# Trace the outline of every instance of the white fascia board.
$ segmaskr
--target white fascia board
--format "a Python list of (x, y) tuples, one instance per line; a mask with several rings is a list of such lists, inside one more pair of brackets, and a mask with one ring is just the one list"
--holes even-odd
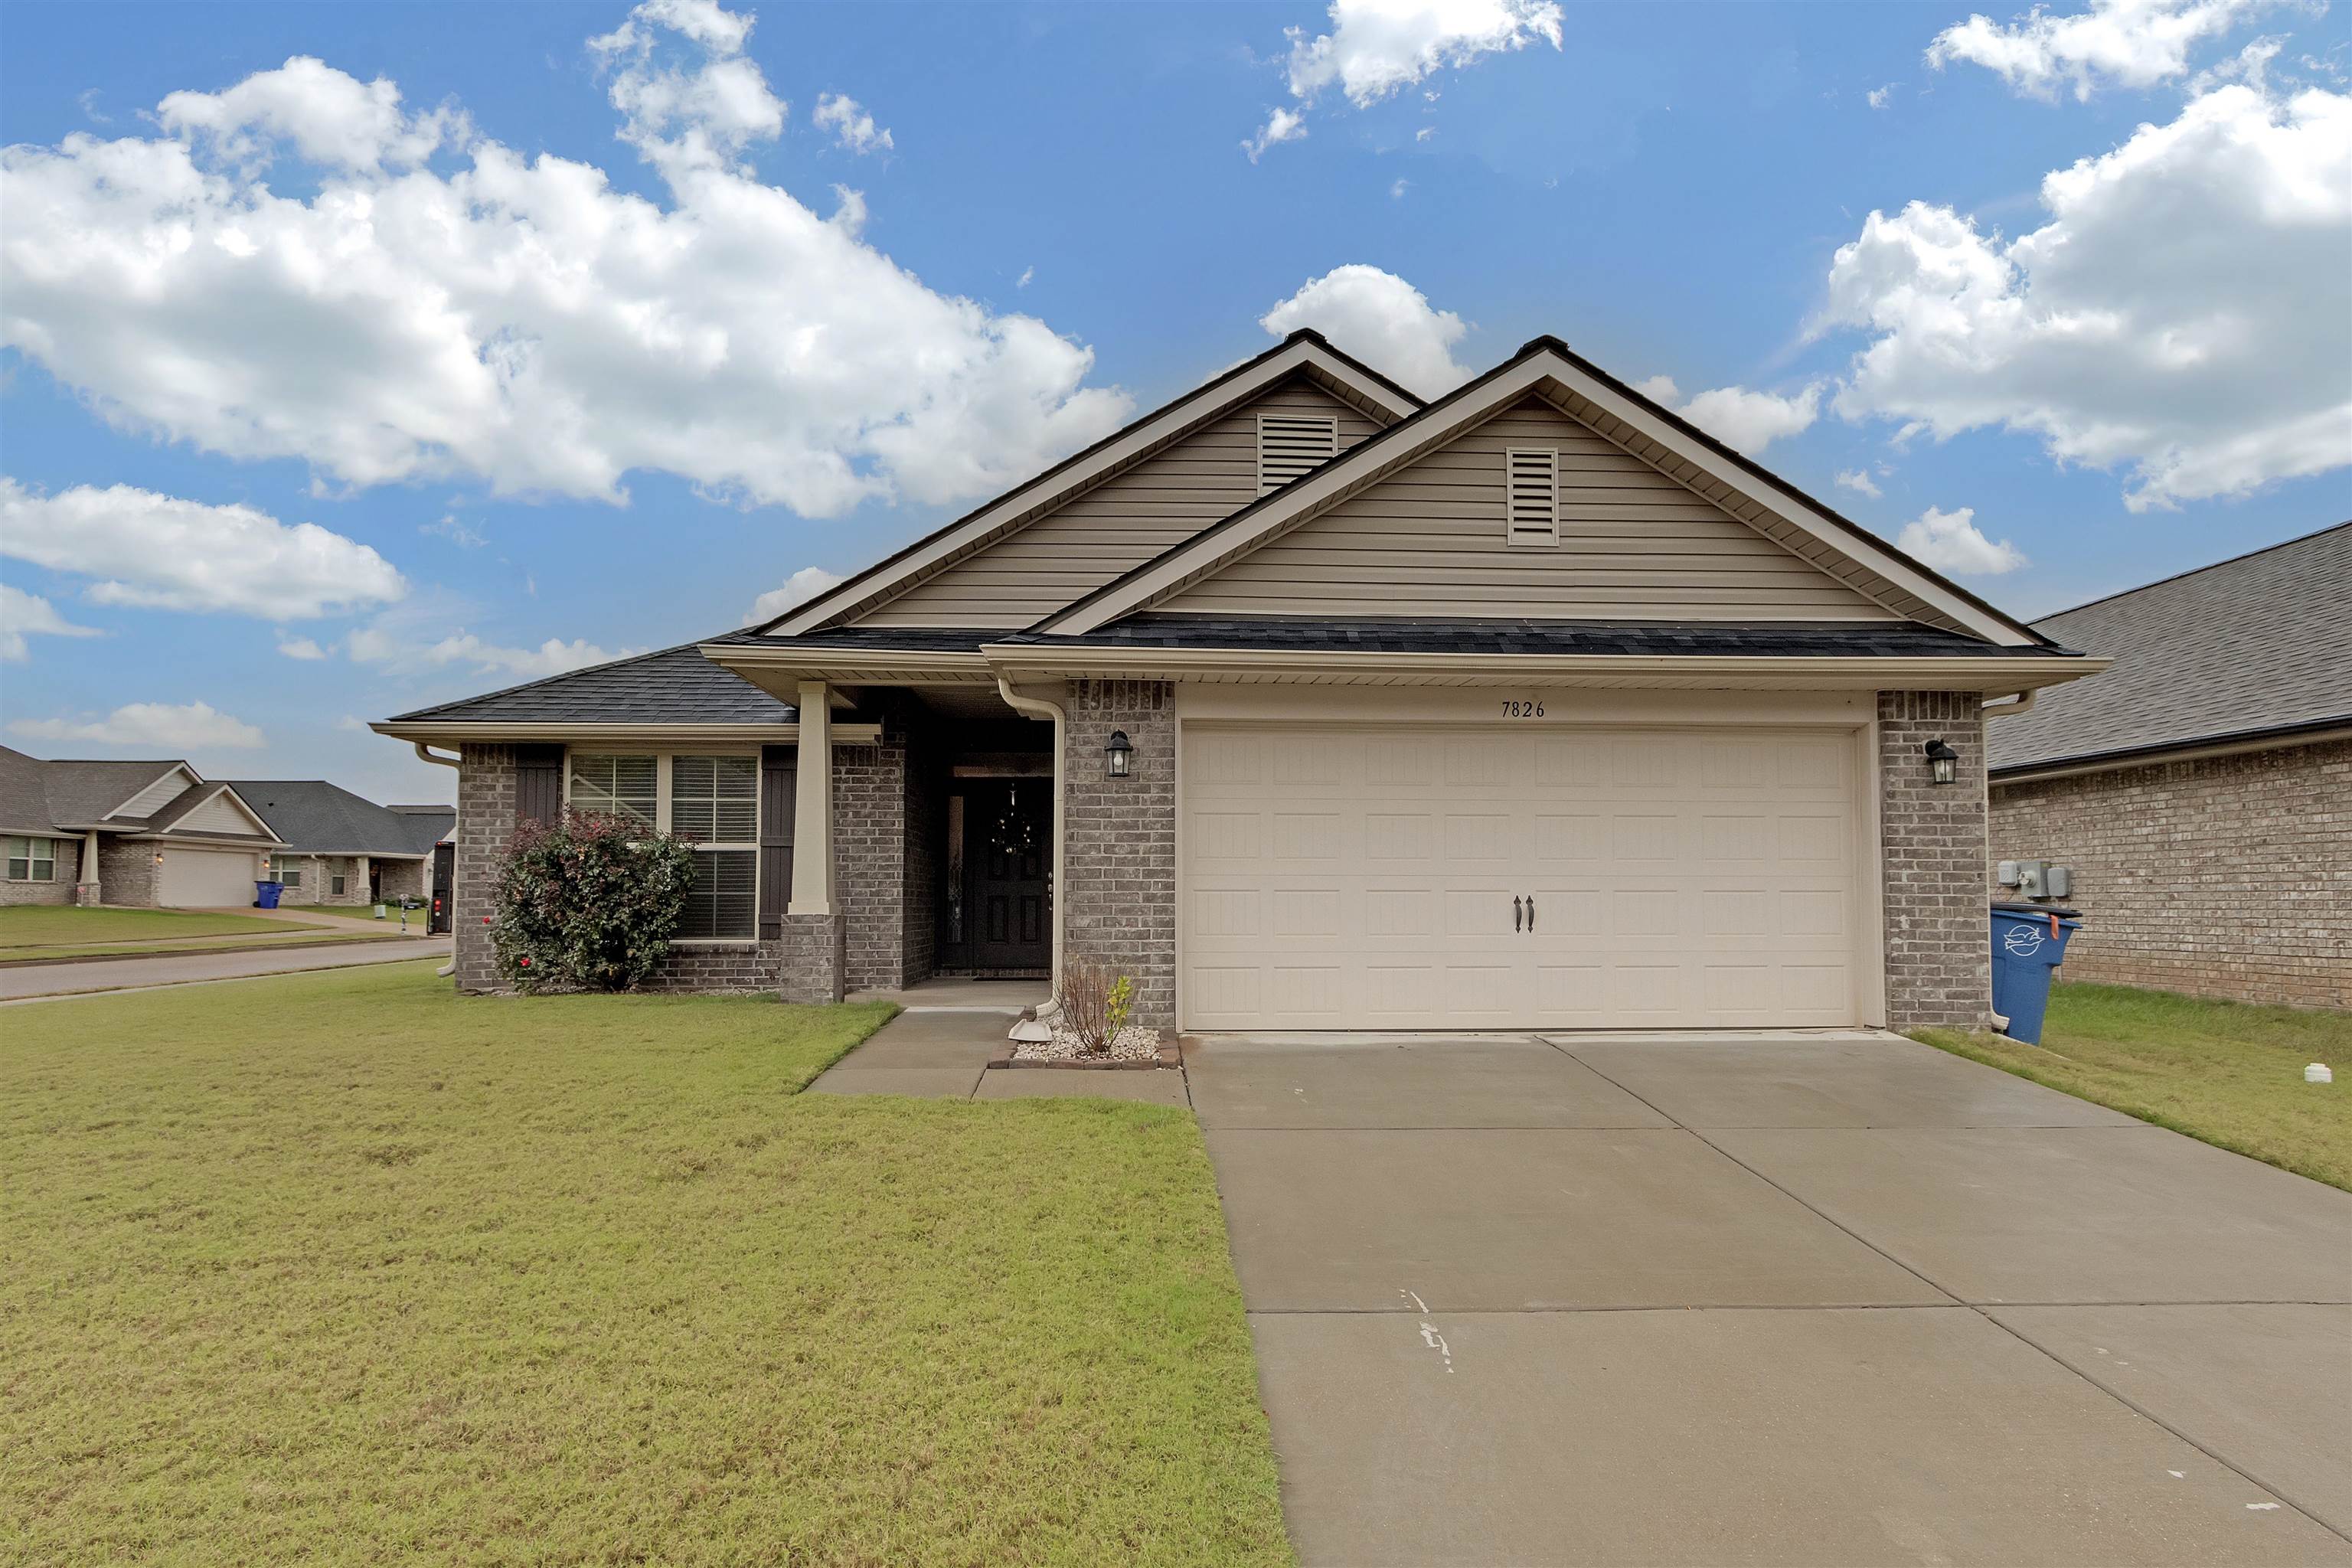
[(1024, 514), (1091, 485), (1101, 476), (1128, 465), (1227, 409), (1250, 400), (1283, 379), (1309, 367), (1351, 388), (1400, 420), (1414, 411), (1387, 389), (1361, 377), (1319, 344), (1305, 341), (1286, 345), (1243, 374), (1202, 386), (1100, 447), (1077, 465), (1050, 470), (926, 541), (896, 560), (851, 579), (791, 612), (770, 634), (780, 637), (798, 636), (823, 627), (842, 616), (887, 597), (902, 584), (945, 564)]
[(153, 776), (104, 815), (110, 817), (118, 816), (122, 809), (159, 781), (174, 772), (184, 773), (191, 782), (182, 789), (193, 787), (205, 782), (191, 765), (184, 762), (175, 762), (163, 772)]
[[(705, 743), (735, 741), (776, 744), (797, 743), (798, 727), (796, 723), (599, 723), (589, 721), (376, 721), (368, 727), (375, 732), (398, 740), (455, 745), (468, 742), (558, 742)], [(879, 724), (835, 724), (831, 727), (837, 743), (875, 743), (880, 737)]]
[(243, 815), (266, 837), (273, 831), (266, 821), (238, 793), (232, 784), (223, 784), (219, 793), (226, 795)]

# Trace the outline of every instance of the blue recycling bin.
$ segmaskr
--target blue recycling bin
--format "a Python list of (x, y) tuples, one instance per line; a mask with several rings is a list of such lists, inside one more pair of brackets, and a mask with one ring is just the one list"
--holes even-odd
[(256, 907), (266, 910), (278, 909), (284, 886), (283, 882), (273, 880), (257, 880), (255, 884), (257, 890)]
[(2007, 1036), (2027, 1043), (2040, 1044), (2053, 973), (2062, 963), (2068, 940), (2081, 923), (2078, 910), (2035, 904), (1998, 903), (1990, 910), (1993, 1010), (2008, 1018)]

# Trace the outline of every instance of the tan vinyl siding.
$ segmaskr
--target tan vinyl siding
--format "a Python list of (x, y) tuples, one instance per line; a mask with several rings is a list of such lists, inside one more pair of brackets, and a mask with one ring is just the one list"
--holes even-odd
[(127, 818), (142, 818), (150, 816), (184, 793), (195, 781), (185, 770), (175, 768), (144, 788), (130, 800), (115, 809), (112, 815)]
[(190, 811), (171, 826), (178, 831), (248, 836), (258, 836), (254, 822), (236, 805), (225, 791)]
[[(1539, 400), (1530, 398), (1339, 506), (1272, 541), (1159, 606), (1167, 611), (1235, 616), (1306, 615), (1533, 617), (1634, 620), (1894, 620), (1897, 616)], [(1505, 454), (1513, 447), (1556, 447), (1559, 455), (1559, 544), (1514, 546), (1507, 542)]]
[(1303, 381), (1293, 380), (1213, 422), (1150, 460), (1138, 465), (869, 613), (856, 625), (1022, 628), (1081, 597), (1258, 499), (1258, 415), (1266, 411), (1337, 416), (1342, 452), (1379, 429), (1369, 416)]

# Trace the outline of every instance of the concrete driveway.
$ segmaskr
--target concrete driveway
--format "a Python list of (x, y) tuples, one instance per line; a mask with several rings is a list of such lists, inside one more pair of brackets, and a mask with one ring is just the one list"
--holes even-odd
[(1213, 1039), (1188, 1043), (1188, 1082), (1215, 1164), (1297, 1548), (1307, 1564), (2352, 1563), (2352, 1196), (1911, 1042), (1862, 1034), (1690, 1040), (1516, 1037)]

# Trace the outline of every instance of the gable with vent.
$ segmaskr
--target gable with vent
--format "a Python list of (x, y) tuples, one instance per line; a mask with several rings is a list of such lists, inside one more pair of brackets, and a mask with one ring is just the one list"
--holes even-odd
[(1630, 621), (1885, 621), (1902, 617), (1618, 447), (1541, 397), (1529, 396), (1299, 526), (1276, 535), (1156, 606), (1171, 612), (1229, 616), (1488, 617)]
[(1014, 628), (1026, 626), (1194, 535), (1266, 493), (1270, 475), (1304, 473), (1379, 430), (1374, 420), (1301, 377), (1289, 380), (1193, 432), (1161, 452), (872, 610), (853, 625)]

